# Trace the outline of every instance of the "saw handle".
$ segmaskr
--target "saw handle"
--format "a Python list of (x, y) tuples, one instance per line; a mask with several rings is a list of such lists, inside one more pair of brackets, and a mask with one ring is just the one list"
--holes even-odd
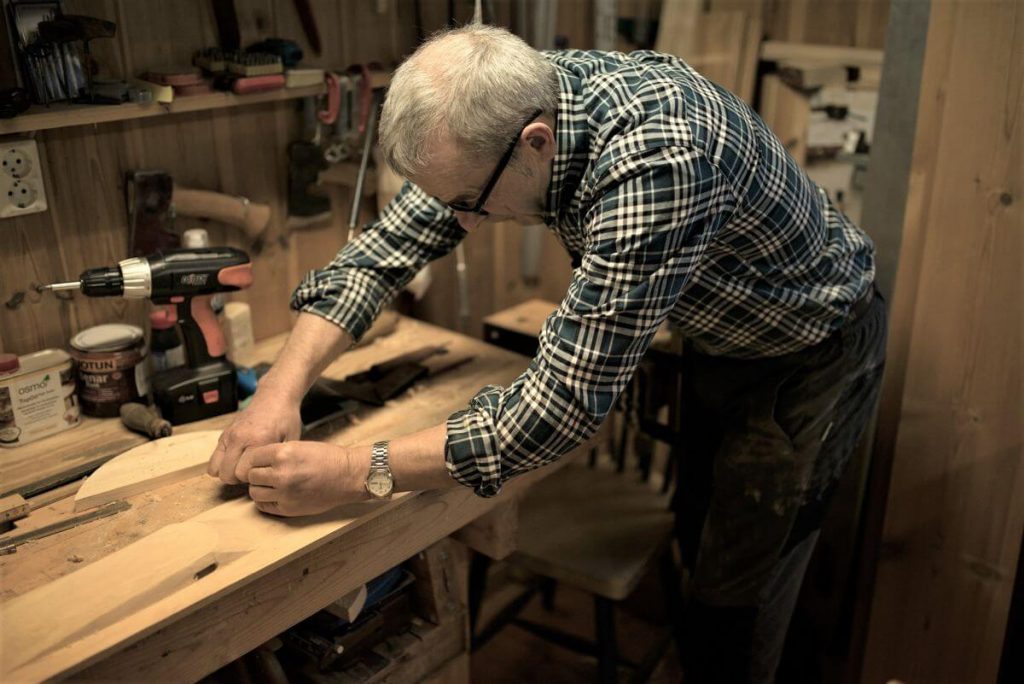
[(175, 185), (173, 190), (172, 201), (176, 214), (198, 218), (209, 218), (241, 228), (251, 242), (256, 242), (261, 236), (271, 217), (271, 210), (269, 205), (250, 201), (246, 198), (209, 191), (186, 188)]

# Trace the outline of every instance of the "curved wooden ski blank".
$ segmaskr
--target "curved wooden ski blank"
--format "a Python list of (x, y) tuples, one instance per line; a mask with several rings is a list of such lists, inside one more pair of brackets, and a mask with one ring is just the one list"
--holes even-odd
[(207, 430), (174, 435), (150, 442), (131, 449), (108, 461), (87, 479), (75, 496), (74, 509), (80, 511), (192, 477), (205, 472), (206, 465), (220, 435), (220, 430)]

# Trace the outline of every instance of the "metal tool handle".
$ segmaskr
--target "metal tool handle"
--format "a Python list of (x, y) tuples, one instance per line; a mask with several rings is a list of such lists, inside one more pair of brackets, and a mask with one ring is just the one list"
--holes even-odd
[(349, 223), (348, 239), (350, 243), (354, 236), (354, 232), (358, 222), (359, 210), (370, 156), (373, 145), (378, 115), (378, 97), (375, 91), (372, 97), (370, 114), (367, 123), (361, 161), (357, 176), (351, 208)]

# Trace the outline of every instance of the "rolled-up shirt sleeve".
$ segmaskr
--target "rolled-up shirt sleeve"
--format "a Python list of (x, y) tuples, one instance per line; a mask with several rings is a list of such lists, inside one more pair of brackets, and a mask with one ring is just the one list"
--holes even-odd
[(452, 211), (407, 180), (398, 194), (383, 210), (379, 219), (365, 227), (357, 237), (345, 246), (325, 268), (308, 272), (291, 296), (291, 309), (318, 315), (345, 329), (358, 342), (382, 309), (415, 275), (427, 263), (448, 253), (465, 237), (465, 232), (458, 224)]
[(540, 334), (538, 352), (524, 373), (508, 387), (487, 386), (474, 397), (467, 408), (450, 416), (447, 423), (446, 463), (451, 477), (483, 496), (495, 495), (507, 479), (554, 461), (594, 434), (627, 384), (658, 329), (674, 305), (704, 251), (735, 206), (735, 196), (722, 175), (701, 153), (669, 146), (622, 158), (608, 166), (597, 188), (595, 200), (583, 218), (588, 244), (580, 266), (575, 269), (565, 298), (546, 321)]

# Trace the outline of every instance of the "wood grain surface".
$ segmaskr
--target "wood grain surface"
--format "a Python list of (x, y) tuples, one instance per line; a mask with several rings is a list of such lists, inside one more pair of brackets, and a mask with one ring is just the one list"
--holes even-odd
[(221, 433), (218, 429), (193, 432), (169, 436), (132, 448), (107, 462), (89, 477), (75, 495), (74, 510), (81, 511), (119, 499), (193, 477), (204, 472)]
[[(304, 519), (282, 519), (260, 514), (238, 488), (225, 487), (203, 474), (188, 480), (128, 497), (132, 508), (118, 515), (24, 545), (16, 554), (0, 558), (0, 573), (4, 578), (2, 612), (13, 598), (44, 590), (55, 580), (98, 563), (123, 563), (109, 558), (166, 526), (186, 521), (205, 525), (216, 531), (218, 553), (246, 552), (164, 599), (143, 607), (121, 620), (93, 631), (5, 674), (34, 679), (80, 668), (196, 611), (281, 566), (308, 555), (313, 550), (386, 512), (403, 507), (417, 495), (404, 495), (386, 503), (370, 502), (343, 507), (327, 514)], [(484, 384), (510, 382), (526, 367), (526, 358), (426, 324), (401, 318), (394, 334), (347, 354), (327, 371), (338, 378), (425, 343), (448, 344), (454, 353), (471, 353), (475, 360), (436, 379), (430, 379), (378, 410), (368, 411), (323, 438), (334, 443), (352, 444), (399, 436), (436, 424), (458, 409)], [(425, 545), (457, 529), (498, 502), (480, 500), (468, 491), (441, 492), (439, 501), (460, 502), (460, 514), (445, 513), (431, 526), (421, 510), (422, 527), (405, 542), (422, 535)], [(22, 532), (73, 513), (68, 499), (33, 512)], [(42, 619), (54, 624), (64, 621), (60, 601), (47, 600), (37, 604)], [(275, 344), (259, 343), (254, 354), (272, 356), (284, 341), (278, 337)], [(108, 590), (100, 583), (93, 588), (101, 597)], [(400, 528), (385, 533), (401, 539)], [(302, 610), (316, 610), (312, 605), (302, 604)], [(346, 566), (331, 571), (344, 574)], [(69, 622), (62, 630), (75, 630)]]
[(868, 634), (862, 681), (996, 682), (1024, 525), (1024, 310), (1022, 279), (1024, 250), (1024, 6), (1018, 1), (932, 2), (898, 272), (891, 308), (889, 355), (881, 405), (875, 461), (893, 466)]

